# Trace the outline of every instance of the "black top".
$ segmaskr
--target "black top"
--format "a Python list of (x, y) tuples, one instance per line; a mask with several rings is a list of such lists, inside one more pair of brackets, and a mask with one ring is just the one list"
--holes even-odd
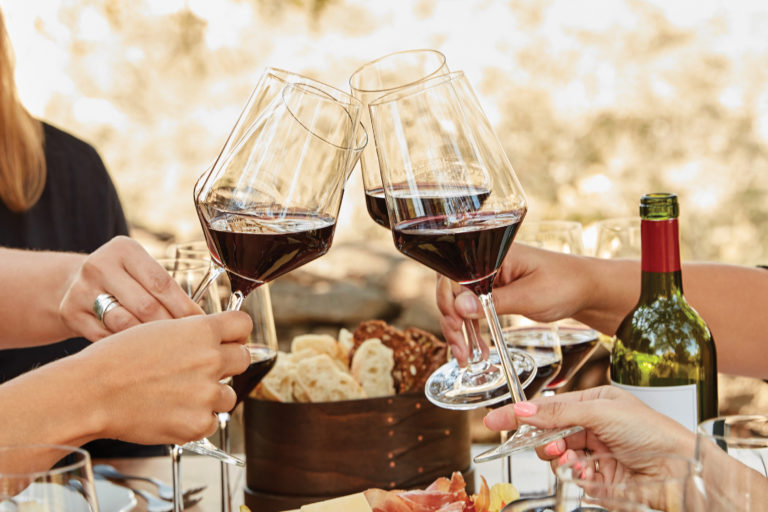
[[(116, 190), (99, 155), (93, 147), (69, 134), (44, 123), (44, 144), (47, 172), (45, 187), (39, 201), (24, 213), (13, 213), (0, 200), (0, 245), (13, 248), (90, 253), (117, 235), (128, 235), (128, 228)], [(0, 382), (6, 381), (25, 372), (78, 351), (91, 343), (83, 338), (74, 338), (45, 346), (16, 349), (0, 350)], [(94, 457), (160, 454), (159, 447), (147, 447), (109, 440), (101, 440), (87, 445)]]

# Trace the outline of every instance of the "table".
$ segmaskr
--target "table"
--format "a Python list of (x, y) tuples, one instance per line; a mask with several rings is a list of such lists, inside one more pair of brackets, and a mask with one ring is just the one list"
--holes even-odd
[[(191, 512), (220, 512), (220, 496), (219, 481), (220, 475), (219, 462), (209, 457), (185, 453), (182, 459), (182, 479), (184, 488), (199, 484), (206, 484), (206, 489), (202, 492), (203, 500), (196, 505), (187, 509)], [(145, 458), (95, 459), (93, 464), (104, 463), (112, 465), (120, 471), (128, 474), (153, 476), (171, 483), (171, 466), (170, 457), (149, 457)], [(489, 485), (502, 481), (502, 462), (498, 460), (475, 465), (476, 489), (479, 489), (480, 477), (484, 476)], [(230, 467), (230, 477), (233, 489), (233, 510), (237, 512), (239, 505), (243, 504), (243, 489), (245, 478), (245, 468)], [(525, 464), (529, 458), (531, 462), (538, 460), (532, 452), (526, 452), (517, 456), (516, 463)], [(139, 481), (131, 481), (129, 486), (141, 488), (151, 491), (155, 490), (153, 485)], [(472, 449), (473, 456), (491, 447), (491, 444), (473, 444)], [(146, 505), (141, 498), (137, 497), (138, 504), (135, 511), (146, 511)], [(530, 473), (528, 478), (534, 478), (536, 474)]]

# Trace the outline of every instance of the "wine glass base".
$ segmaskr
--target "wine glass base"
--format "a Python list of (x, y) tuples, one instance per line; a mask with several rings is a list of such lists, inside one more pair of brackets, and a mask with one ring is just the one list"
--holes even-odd
[(570, 428), (546, 430), (535, 428), (520, 429), (509, 437), (509, 439), (504, 443), (475, 456), (473, 460), (476, 463), (486, 462), (498, 459), (509, 455), (515, 452), (544, 445), (548, 443), (571, 435), (584, 430), (581, 426), (568, 427)]
[[(509, 399), (510, 395), (504, 375), (500, 367), (501, 363), (498, 353), (495, 349), (491, 349), (489, 360), (492, 370), (481, 378), (467, 376), (467, 368), (461, 368), (455, 359), (450, 361), (439, 368), (428, 378), (425, 387), (425, 394), (428, 400), (437, 406), (443, 408), (457, 410), (470, 410), (494, 405)], [(532, 357), (523, 351), (508, 347), (508, 351), (513, 362), (515, 369), (523, 387), (527, 386), (536, 377), (536, 364)]]
[(233, 456), (220, 449), (206, 439), (203, 439), (198, 441), (188, 442), (181, 447), (185, 450), (188, 450), (198, 454), (208, 456), (228, 464), (240, 467), (245, 467), (245, 462), (241, 459)]

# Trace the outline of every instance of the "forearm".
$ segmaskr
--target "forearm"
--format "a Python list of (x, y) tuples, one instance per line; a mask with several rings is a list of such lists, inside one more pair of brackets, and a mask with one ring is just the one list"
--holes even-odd
[(709, 326), (714, 338), (717, 352), (718, 370), (722, 372), (755, 377), (763, 379), (768, 378), (768, 351), (763, 346), (768, 330), (768, 316), (765, 311), (768, 306), (768, 270), (751, 267), (706, 263), (690, 263), (683, 266), (683, 283), (685, 296)]
[(636, 304), (640, 294), (640, 286), (641, 276), (639, 260), (610, 260), (594, 258), (583, 258), (584, 263), (581, 267), (581, 276), (584, 299), (583, 307), (573, 317), (608, 335), (613, 335), (623, 319)]
[(71, 280), (86, 257), (84, 254), (19, 250), (0, 248), (0, 268), (3, 274), (3, 284), (0, 290), (0, 347), (5, 348), (44, 344), (65, 339), (73, 335), (72, 331), (63, 323), (59, 310), (60, 303)]
[[(684, 294), (689, 303), (695, 308), (708, 325), (713, 334), (716, 345), (719, 371), (765, 379), (768, 375), (768, 350), (762, 350), (762, 339), (768, 332), (768, 316), (764, 313), (768, 304), (768, 270), (750, 267), (709, 263), (684, 263), (682, 269)], [(612, 335), (628, 312), (636, 305), (640, 292), (640, 266), (638, 260), (604, 260), (586, 257), (582, 277), (585, 284), (583, 288), (585, 297), (583, 308), (573, 317), (607, 334)]]
[(78, 446), (101, 436), (104, 423), (104, 408), (100, 406), (103, 399), (98, 389), (98, 371), (78, 356), (70, 356), (20, 376), (0, 385), (0, 410), (5, 411), (0, 417), (0, 446), (34, 443), (64, 444)]

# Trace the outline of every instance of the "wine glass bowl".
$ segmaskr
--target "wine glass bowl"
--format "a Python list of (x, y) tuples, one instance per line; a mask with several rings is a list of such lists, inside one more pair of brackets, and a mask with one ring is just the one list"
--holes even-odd
[(600, 258), (617, 259), (639, 259), (641, 255), (641, 220), (637, 217), (618, 217), (604, 219), (595, 223), (596, 235), (595, 256)]
[[(353, 96), (361, 101), (363, 108), (362, 123), (368, 133), (372, 134), (370, 115), (368, 111), (369, 103), (384, 95), (426, 79), (448, 73), (449, 69), (444, 55), (439, 51), (428, 49), (417, 49), (391, 53), (364, 64), (352, 73), (348, 82)], [(370, 216), (377, 224), (389, 229), (390, 224), (378, 161), (374, 152), (364, 152), (360, 160), (367, 209)]]
[(44, 444), (24, 445), (0, 447), (0, 511), (47, 510), (64, 510), (76, 512), (95, 512), (99, 510), (96, 497), (90, 455), (84, 449), (68, 446)]
[[(764, 509), (768, 495), (768, 415), (735, 415), (718, 417), (702, 421), (697, 428), (696, 458), (702, 464), (702, 477), (711, 496), (714, 501), (712, 510), (720, 511), (731, 510), (743, 510), (749, 512)], [(744, 471), (734, 471), (728, 468), (734, 463), (727, 458), (733, 459), (744, 466)]]
[(355, 118), (344, 105), (313, 85), (299, 83), (285, 85), (281, 93), (275, 97), (223, 158), (219, 158), (198, 190), (195, 203), (214, 261), (228, 272), (234, 297), (230, 309), (236, 309), (251, 290), (324, 254), (331, 245), (346, 177), (348, 160), (356, 145)]
[[(551, 395), (558, 389), (566, 385), (597, 348), (600, 335), (597, 331), (582, 323), (572, 319), (564, 319), (559, 321), (543, 324), (532, 323), (552, 330), (557, 337), (561, 359), (560, 370), (542, 390), (542, 395)], [(516, 242), (555, 252), (580, 255), (584, 253), (583, 230), (580, 222), (565, 220), (540, 220), (525, 224), (516, 238)], [(517, 315), (509, 315), (503, 318), (517, 317)], [(531, 343), (535, 343), (535, 338)]]

